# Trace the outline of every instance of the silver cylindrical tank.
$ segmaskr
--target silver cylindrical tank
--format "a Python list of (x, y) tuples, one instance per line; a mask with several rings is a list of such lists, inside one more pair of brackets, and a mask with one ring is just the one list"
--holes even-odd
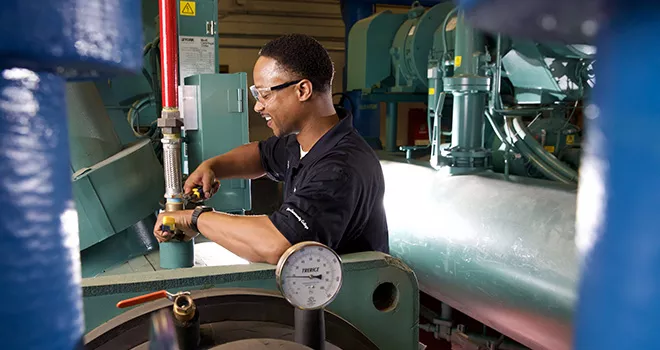
[(576, 188), (567, 186), (558, 186), (548, 182), (522, 178), (505, 179), (498, 174), (448, 176), (429, 167), (383, 160), (382, 165), (386, 183), (385, 206), (388, 220), (391, 254), (400, 258), (415, 271), (422, 291), (531, 348), (559, 350), (571, 348), (571, 321), (576, 289), (578, 259), (575, 244)]

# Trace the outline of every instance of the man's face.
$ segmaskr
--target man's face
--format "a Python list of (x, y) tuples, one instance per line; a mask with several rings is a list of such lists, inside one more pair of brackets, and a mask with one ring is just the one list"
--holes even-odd
[(293, 77), (280, 67), (274, 59), (262, 56), (257, 60), (253, 71), (254, 85), (251, 89), (253, 94), (257, 94), (254, 110), (260, 114), (267, 122), (268, 127), (272, 129), (274, 133), (278, 137), (297, 132), (299, 127), (298, 118), (300, 107), (300, 100), (297, 91), (297, 84), (292, 84), (282, 88), (271, 90), (269, 89), (287, 83), (291, 83), (297, 81)]

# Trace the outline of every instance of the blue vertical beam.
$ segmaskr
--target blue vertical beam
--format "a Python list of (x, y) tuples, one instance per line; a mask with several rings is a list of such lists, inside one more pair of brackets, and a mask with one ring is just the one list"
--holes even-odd
[[(594, 92), (593, 107), (588, 108), (587, 135), (588, 144), (582, 163), (578, 204), (578, 240), (583, 256), (582, 278), (577, 309), (575, 332), (575, 349), (649, 349), (658, 347), (658, 330), (660, 325), (660, 227), (657, 220), (660, 206), (660, 149), (657, 142), (657, 133), (660, 128), (660, 113), (657, 103), (657, 86), (660, 76), (655, 57), (660, 56), (660, 47), (655, 44), (660, 26), (660, 4), (653, 2), (616, 0), (608, 23), (600, 23), (596, 69), (597, 80)], [(621, 66), (634, 67), (635, 73), (620, 73)]]
[(0, 298), (3, 302), (0, 312), (1, 345), (3, 349), (74, 349), (81, 345), (84, 326), (82, 307), (77, 216), (72, 199), (69, 146), (65, 97), (65, 78), (81, 79), (121, 72), (137, 72), (142, 62), (141, 49), (140, 1), (68, 0), (4, 0), (0, 25), (0, 89), (0, 199), (3, 205), (0, 215)]

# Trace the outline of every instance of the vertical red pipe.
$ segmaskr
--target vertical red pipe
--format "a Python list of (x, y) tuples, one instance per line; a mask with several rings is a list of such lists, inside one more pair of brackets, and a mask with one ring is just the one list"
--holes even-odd
[(168, 107), (173, 108), (178, 106), (177, 92), (178, 64), (178, 46), (177, 23), (177, 13), (176, 0), (159, 0), (160, 30), (161, 66), (162, 102), (164, 108)]

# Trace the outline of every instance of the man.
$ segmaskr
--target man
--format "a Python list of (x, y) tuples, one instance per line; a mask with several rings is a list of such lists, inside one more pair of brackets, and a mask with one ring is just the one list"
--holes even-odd
[[(256, 179), (265, 175), (276, 181), (284, 181), (284, 201), (280, 209), (269, 216), (240, 216), (211, 211), (202, 206), (192, 211), (169, 212), (165, 214), (175, 218), (176, 226), (191, 238), (199, 233), (241, 257), (252, 262), (276, 263), (287, 248), (301, 241), (318, 241), (331, 247), (339, 254), (363, 251), (376, 251), (389, 252), (387, 224), (383, 206), (384, 180), (380, 164), (374, 152), (352, 127), (352, 117), (344, 112), (335, 110), (332, 97), (333, 62), (325, 49), (310, 36), (295, 34), (281, 37), (264, 45), (253, 70), (254, 85), (250, 89), (257, 101), (254, 108), (264, 119), (275, 135), (265, 141), (243, 145), (227, 153), (205, 161), (190, 175), (183, 188), (187, 194), (196, 186), (201, 185), (207, 198), (214, 194), (215, 189), (212, 185), (217, 179), (240, 178)], [(160, 242), (172, 237), (160, 230), (164, 212), (160, 216), (153, 232)]]

